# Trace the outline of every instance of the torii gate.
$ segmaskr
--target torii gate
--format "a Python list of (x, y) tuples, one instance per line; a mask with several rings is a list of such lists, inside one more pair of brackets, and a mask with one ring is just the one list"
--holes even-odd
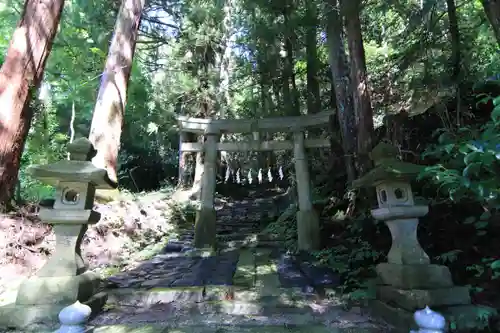
[[(180, 132), (190, 132), (205, 136), (205, 142), (182, 142), (183, 135), (181, 135), (180, 152), (204, 152), (204, 170), (201, 189), (201, 206), (197, 212), (195, 226), (194, 246), (198, 248), (214, 247), (216, 239), (216, 214), (214, 205), (217, 165), (217, 151), (226, 151), (231, 152), (293, 150), (295, 167), (299, 209), (297, 215), (298, 246), (299, 250), (314, 250), (319, 248), (320, 236), (319, 217), (312, 207), (310, 180), (305, 148), (322, 148), (330, 146), (330, 141), (324, 138), (306, 139), (304, 133), (307, 129), (326, 126), (333, 112), (323, 112), (315, 114), (302, 116), (254, 119), (205, 119), (182, 116), (177, 117)], [(293, 133), (293, 141), (260, 141), (259, 136), (260, 132), (284, 132)], [(217, 142), (222, 133), (253, 133), (253, 140), (245, 142)]]

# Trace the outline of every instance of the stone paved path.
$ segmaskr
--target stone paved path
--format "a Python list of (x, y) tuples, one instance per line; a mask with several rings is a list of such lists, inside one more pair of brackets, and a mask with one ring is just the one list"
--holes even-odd
[(387, 326), (374, 320), (360, 308), (347, 309), (337, 297), (320, 297), (327, 288), (338, 286), (340, 282), (337, 276), (330, 270), (312, 265), (310, 261), (293, 257), (280, 250), (279, 241), (260, 236), (261, 221), (276, 212), (276, 203), (269, 199), (264, 200), (223, 203), (218, 208), (217, 235), (221, 249), (215, 254), (196, 251), (190, 247), (193, 236), (191, 231), (186, 231), (177, 239), (172, 239), (159, 254), (126, 272), (122, 272), (108, 279), (107, 290), (110, 296), (105, 311), (91, 321), (97, 332), (254, 332), (289, 332), (391, 332)]
[[(265, 215), (274, 209), (273, 201), (267, 200), (259, 200), (255, 202), (246, 201), (229, 204), (220, 203), (217, 213), (218, 222), (217, 227), (217, 237), (223, 249), (215, 255), (210, 255), (196, 252), (191, 246), (194, 235), (192, 230), (186, 230), (176, 239), (171, 239), (160, 254), (156, 255), (150, 260), (141, 263), (131, 270), (113, 276), (108, 279), (108, 288), (133, 288), (178, 287), (213, 285), (232, 285), (232, 277), (235, 271), (239, 256), (239, 248), (243, 246), (256, 246), (260, 241), (258, 234), (260, 230), (260, 224)], [(268, 240), (268, 244), (273, 242)]]

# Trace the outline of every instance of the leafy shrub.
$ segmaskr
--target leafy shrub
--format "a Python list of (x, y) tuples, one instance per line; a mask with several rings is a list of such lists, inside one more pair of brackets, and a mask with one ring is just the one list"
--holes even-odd
[[(343, 285), (339, 288), (341, 292), (348, 293), (348, 297), (353, 300), (360, 300), (374, 297), (373, 293), (371, 277), (375, 276), (374, 267), (382, 256), (382, 252), (375, 250), (370, 243), (361, 236), (362, 231), (366, 223), (377, 223), (371, 220), (354, 220), (347, 225), (344, 233), (340, 236), (336, 238), (337, 244), (329, 248), (316, 252), (315, 255), (321, 263), (327, 265), (342, 276)], [(384, 227), (382, 223), (378, 223), (376, 227)]]
[(491, 101), (494, 107), (489, 120), (486, 124), (476, 127), (464, 127), (457, 130), (440, 130), (437, 144), (431, 145), (424, 153), (424, 157), (431, 157), (439, 159), (440, 163), (426, 168), (419, 178), (429, 178), (439, 189), (441, 194), (445, 193), (451, 201), (456, 202), (463, 200), (472, 200), (480, 203), (488, 210), (500, 208), (499, 194), (500, 189), (500, 97), (494, 98), (488, 95), (481, 94), (479, 103), (487, 103)]
[(35, 179), (27, 172), (27, 168), (35, 164), (48, 164), (66, 158), (66, 146), (68, 143), (68, 135), (59, 132), (57, 122), (57, 111), (52, 105), (50, 100), (43, 101), (35, 100), (30, 106), (36, 110), (32, 126), (29, 132), (21, 161), (21, 167), (19, 172), (18, 199), (23, 199), (29, 201), (38, 201), (45, 197), (52, 197), (54, 191), (53, 187), (42, 183)]
[[(454, 203), (469, 203), (471, 207), (477, 207), (481, 210), (474, 216), (466, 216), (460, 222), (464, 225), (470, 225), (474, 227), (476, 237), (488, 237), (489, 231), (494, 231), (492, 227), (492, 215), (497, 214), (500, 206), (500, 98), (485, 94), (477, 95), (478, 104), (485, 103), (492, 104), (493, 108), (488, 121), (482, 125), (472, 126), (465, 126), (457, 130), (440, 130), (438, 134), (437, 143), (431, 146), (424, 152), (423, 157), (432, 157), (440, 162), (425, 168), (418, 178), (430, 180), (430, 184), (437, 187), (439, 197)], [(473, 276), (474, 280), (497, 280), (500, 276), (500, 260), (493, 258), (487, 253), (481, 253), (481, 258), (462, 267)], [(438, 262), (449, 265), (455, 263), (460, 257), (469, 255), (466, 249), (452, 249), (435, 257)], [(482, 287), (468, 285), (473, 293), (482, 291)]]
[(193, 227), (195, 222), (196, 216), (196, 206), (190, 202), (184, 202), (180, 203), (176, 202), (170, 205), (171, 211), (171, 220), (179, 227), (188, 228)]
[(275, 222), (271, 222), (264, 230), (264, 233), (278, 236), (278, 238), (283, 240), (285, 248), (294, 253), (297, 249), (297, 226), (296, 213), (298, 209), (297, 204), (291, 204), (278, 218)]
[[(297, 225), (296, 214), (298, 210), (298, 206), (297, 203), (292, 203), (283, 211), (275, 221), (268, 223), (263, 232), (267, 234), (277, 235), (279, 240), (280, 239), (284, 241), (284, 245), (287, 250), (295, 253), (297, 249)], [(313, 205), (324, 205), (329, 199), (322, 198), (319, 194), (319, 190), (315, 189), (312, 193), (312, 201)], [(278, 211), (280, 204), (277, 202)], [(294, 196), (292, 200), (296, 200)]]

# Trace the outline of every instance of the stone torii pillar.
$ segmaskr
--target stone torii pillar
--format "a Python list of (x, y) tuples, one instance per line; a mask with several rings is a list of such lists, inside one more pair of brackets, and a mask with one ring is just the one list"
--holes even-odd
[(197, 212), (195, 224), (194, 246), (197, 248), (214, 248), (216, 241), (216, 214), (214, 206), (217, 165), (217, 146), (220, 132), (209, 127), (205, 132), (204, 153), (204, 170), (202, 178), (201, 193), (201, 206)]
[(299, 209), (296, 215), (297, 221), (298, 243), (298, 249), (307, 251), (320, 249), (320, 233), (319, 218), (312, 205), (310, 179), (307, 158), (304, 141), (305, 141), (303, 132), (296, 132), (294, 135), (294, 143), (293, 147), (296, 177)]

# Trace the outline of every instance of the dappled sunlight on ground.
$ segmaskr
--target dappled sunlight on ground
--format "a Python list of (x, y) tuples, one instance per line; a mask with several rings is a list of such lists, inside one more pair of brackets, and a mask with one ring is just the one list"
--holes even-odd
[[(123, 199), (107, 203), (97, 203), (94, 208), (102, 214), (101, 220), (97, 224), (89, 226), (82, 245), (83, 254), (88, 261), (90, 269), (95, 270), (106, 276), (122, 267), (134, 264), (145, 256), (152, 256), (156, 246), (158, 252), (163, 246), (165, 236), (177, 233), (177, 226), (171, 215), (173, 200), (169, 199), (170, 194), (163, 191), (159, 191), (137, 196), (124, 193)], [(15, 297), (16, 291), (21, 280), (28, 277), (43, 266), (55, 248), (55, 237), (49, 225), (40, 222), (37, 217), (37, 206), (26, 206), (11, 214), (0, 216), (0, 263), (2, 267), (0, 271), (0, 305), (12, 302)]]

